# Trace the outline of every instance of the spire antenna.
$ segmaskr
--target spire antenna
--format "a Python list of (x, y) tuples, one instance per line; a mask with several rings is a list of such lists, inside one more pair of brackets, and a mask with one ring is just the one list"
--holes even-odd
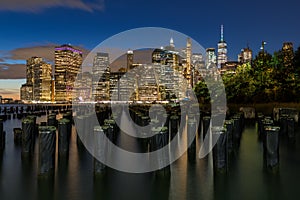
[(170, 40), (170, 45), (171, 47), (175, 47), (173, 37), (171, 37)]
[(222, 23), (221, 28), (221, 42), (225, 41), (224, 40), (224, 27)]

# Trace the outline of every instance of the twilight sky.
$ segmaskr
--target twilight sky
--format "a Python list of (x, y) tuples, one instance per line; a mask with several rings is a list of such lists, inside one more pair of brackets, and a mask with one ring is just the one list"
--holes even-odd
[(68, 43), (83, 49), (87, 52), (109, 37), (126, 30), (141, 27), (161, 27), (175, 30), (190, 36), (204, 47), (215, 47), (220, 37), (219, 29), (221, 24), (224, 24), (225, 32), (225, 40), (228, 45), (228, 55), (230, 60), (236, 60), (241, 49), (248, 45), (256, 54), (259, 50), (262, 39), (267, 41), (266, 50), (271, 53), (280, 49), (284, 41), (294, 42), (294, 49), (300, 45), (300, 2), (296, 0), (275, 1), (255, 0), (248, 1), (232, 0), (212, 0), (208, 1), (196, 0), (163, 0), (159, 1), (147, 0), (1, 0), (0, 5), (0, 22), (1, 26), (0, 37), (0, 95), (6, 97), (10, 96), (19, 99), (19, 85), (25, 82), (24, 78), (25, 72), (25, 59), (34, 56), (41, 56), (49, 61), (53, 61), (53, 47), (57, 45)]

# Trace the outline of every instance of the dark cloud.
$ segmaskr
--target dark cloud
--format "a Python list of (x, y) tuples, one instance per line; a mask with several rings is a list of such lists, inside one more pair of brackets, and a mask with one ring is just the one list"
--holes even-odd
[[(31, 57), (36, 56), (44, 58), (46, 61), (50, 62), (54, 62), (54, 50), (56, 46), (61, 46), (57, 44), (48, 44), (46, 45), (41, 45), (28, 47), (18, 48), (13, 50), (8, 53), (9, 55), (9, 57), (7, 58), (14, 60), (26, 60)], [(83, 57), (85, 57), (89, 52), (89, 50), (85, 49), (82, 47), (78, 46), (74, 46), (74, 48), (79, 49), (83, 51)]]
[(3, 63), (0, 67), (0, 79), (21, 79), (25, 78), (26, 72), (26, 66), (23, 64), (7, 64), (3, 65)]
[(5, 1), (0, 1), (0, 10), (4, 11), (25, 12), (40, 12), (48, 8), (61, 7), (86, 11), (88, 12), (101, 11), (104, 9), (104, 0), (25, 0), (27, 1), (21, 0), (3, 0)]
[(14, 60), (26, 60), (31, 57), (36, 56), (44, 58), (47, 61), (51, 61), (51, 63), (54, 59), (54, 48), (58, 45), (51, 44), (47, 44), (49, 45), (34, 46), (30, 47), (18, 48), (13, 50), (8, 53), (9, 55), (9, 57), (7, 58)]
[[(41, 45), (28, 47), (18, 48), (5, 53), (4, 57), (0, 58), (0, 79), (16, 79), (25, 78), (26, 71), (26, 67), (25, 64), (13, 64), (15, 59), (16, 63), (20, 63), (19, 61), (26, 63), (26, 60), (31, 57), (35, 56), (42, 57), (45, 61), (50, 63), (53, 64), (54, 62), (54, 55), (55, 47), (60, 45), (56, 44), (49, 44), (45, 45)], [(79, 46), (74, 46), (74, 48), (79, 49), (83, 51), (83, 59), (89, 52), (89, 50)], [(10, 61), (5, 61), (8, 60)]]

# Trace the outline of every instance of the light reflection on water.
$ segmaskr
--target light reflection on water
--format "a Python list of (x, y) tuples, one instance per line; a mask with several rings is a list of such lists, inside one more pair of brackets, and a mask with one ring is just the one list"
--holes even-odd
[[(104, 199), (215, 199), (288, 199), (295, 198), (300, 195), (299, 185), (300, 175), (300, 145), (299, 130), (297, 130), (297, 143), (291, 143), (285, 139), (281, 139), (280, 150), (280, 174), (268, 174), (263, 169), (263, 165), (262, 143), (257, 139), (256, 126), (253, 124), (247, 124), (244, 130), (239, 151), (231, 157), (230, 168), (227, 176), (213, 176), (212, 162), (212, 158), (211, 154), (207, 157), (201, 160), (197, 159), (196, 163), (192, 164), (187, 161), (187, 155), (185, 154), (171, 166), (171, 180), (162, 178), (156, 180), (152, 173), (142, 174), (129, 174), (109, 169), (106, 176), (99, 179), (94, 179), (93, 174), (93, 158), (86, 150), (77, 148), (75, 131), (74, 126), (71, 139), (70, 150), (68, 162), (56, 161), (56, 167), (54, 179), (37, 179), (37, 163), (38, 145), (35, 146), (35, 155), (32, 160), (22, 162), (21, 157), (21, 147), (14, 145), (12, 128), (21, 127), (21, 120), (13, 119), (5, 121), (4, 128), (7, 133), (5, 150), (0, 158), (0, 199), (69, 199), (73, 200)], [(37, 122), (46, 121), (45, 117), (37, 118)], [(197, 153), (199, 150), (199, 145), (197, 145)]]

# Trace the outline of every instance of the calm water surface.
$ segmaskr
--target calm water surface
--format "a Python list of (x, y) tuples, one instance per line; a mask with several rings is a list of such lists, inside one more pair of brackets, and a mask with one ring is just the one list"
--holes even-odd
[[(5, 151), (0, 156), (0, 200), (21, 199), (66, 199), (75, 200), (104, 199), (175, 199), (173, 200), (191, 199), (298, 199), (300, 195), (300, 144), (299, 127), (297, 131), (296, 143), (292, 143), (286, 139), (282, 138), (280, 142), (280, 169), (279, 173), (275, 174), (266, 173), (263, 169), (263, 154), (262, 144), (257, 137), (257, 124), (247, 124), (243, 133), (239, 150), (230, 160), (230, 167), (228, 175), (217, 176), (213, 176), (212, 159), (211, 155), (204, 159), (197, 159), (196, 163), (188, 163), (186, 153), (181, 158), (171, 165), (171, 178), (154, 178), (153, 173), (141, 174), (132, 174), (124, 173), (109, 169), (106, 176), (101, 178), (95, 179), (93, 175), (93, 157), (84, 149), (78, 149), (76, 143), (76, 137), (74, 127), (71, 140), (69, 158), (68, 162), (56, 162), (55, 174), (52, 179), (39, 179), (37, 175), (37, 164), (38, 146), (36, 143), (35, 154), (32, 160), (21, 160), (21, 147), (14, 144), (13, 137), (13, 128), (17, 127), (21, 127), (21, 121), (16, 119), (8, 120), (4, 123), (4, 128), (7, 134)], [(46, 121), (46, 116), (37, 119), (38, 122)], [(199, 143), (196, 148), (199, 150)]]

